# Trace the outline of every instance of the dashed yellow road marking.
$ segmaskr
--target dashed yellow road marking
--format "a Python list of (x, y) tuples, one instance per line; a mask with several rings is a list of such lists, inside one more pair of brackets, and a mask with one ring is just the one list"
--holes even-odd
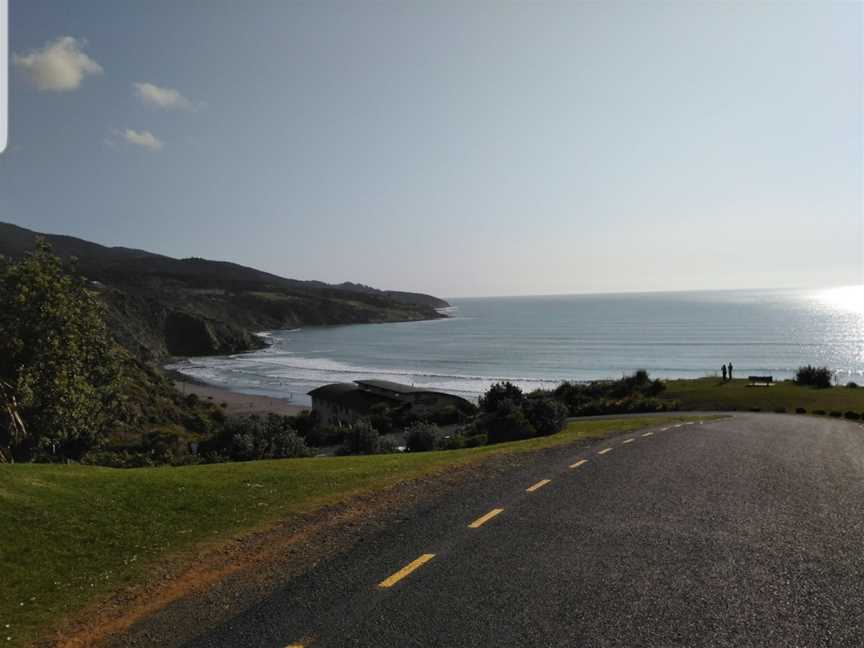
[(389, 588), (435, 557), (435, 554), (424, 554), (413, 561), (378, 584), (379, 588)]
[(533, 492), (544, 486), (552, 481), (548, 479), (543, 479), (534, 484), (526, 489), (526, 492)]
[(624, 440), (622, 444), (628, 444), (633, 442), (636, 440), (633, 438), (627, 438), (629, 439)]
[(582, 465), (588, 462), (587, 461), (586, 459), (581, 459), (568, 467), (570, 468), (577, 468)]
[(653, 436), (654, 433), (652, 432), (646, 432), (642, 434), (642, 437), (646, 437)]
[(495, 508), (468, 525), (469, 528), (477, 528), (481, 526), (494, 517), (501, 513), (505, 509), (499, 508)]
[(608, 447), (598, 452), (597, 454), (602, 455), (612, 451), (612, 447)]

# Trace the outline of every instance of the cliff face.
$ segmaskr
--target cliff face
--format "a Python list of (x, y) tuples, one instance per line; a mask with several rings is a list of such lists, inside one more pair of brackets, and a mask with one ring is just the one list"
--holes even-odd
[[(108, 310), (108, 318), (117, 339), (139, 357), (149, 360), (161, 360), (173, 355), (208, 355), (240, 352), (261, 348), (265, 344), (253, 333), (263, 330), (315, 325), (409, 321), (440, 318), (436, 308), (446, 307), (448, 303), (429, 295), (380, 290), (352, 283), (331, 285), (320, 282), (288, 279), (236, 264), (202, 259), (176, 259), (129, 248), (111, 248), (65, 236), (42, 235), (51, 244), (58, 255), (65, 258), (75, 257), (77, 270), (93, 282), (93, 287), (102, 295)], [(0, 223), (0, 254), (17, 258), (33, 247), (37, 233), (12, 225)]]

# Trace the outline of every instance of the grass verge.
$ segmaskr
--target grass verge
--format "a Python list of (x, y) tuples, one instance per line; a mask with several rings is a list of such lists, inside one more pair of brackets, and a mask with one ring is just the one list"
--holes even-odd
[(21, 464), (0, 466), (0, 642), (6, 645), (24, 645), (50, 630), (58, 621), (120, 588), (132, 586), (146, 579), (148, 568), (163, 557), (194, 556), (203, 546), (213, 546), (297, 513), (309, 511), (346, 498), (500, 454), (527, 452), (689, 418), (685, 416), (576, 421), (554, 436), (456, 451), (263, 461), (180, 467), (116, 469), (74, 465)]
[(783, 407), (792, 414), (798, 407), (806, 409), (808, 413), (817, 410), (864, 413), (864, 388), (853, 388), (839, 386), (822, 389), (800, 386), (790, 381), (779, 382), (770, 387), (750, 386), (748, 380), (740, 379), (724, 382), (715, 376), (700, 379), (676, 380), (665, 381), (666, 387), (661, 398), (680, 401), (682, 409), (710, 411), (717, 410), (733, 410), (746, 411), (756, 407), (769, 413)]

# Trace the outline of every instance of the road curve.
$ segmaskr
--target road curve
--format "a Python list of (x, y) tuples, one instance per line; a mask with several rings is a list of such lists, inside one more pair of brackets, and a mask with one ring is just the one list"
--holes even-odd
[[(864, 646), (864, 428), (850, 422), (794, 415), (738, 414), (728, 418), (690, 425), (633, 432), (581, 448), (559, 448), (528, 456), (511, 469), (479, 476), (459, 491), (437, 500), (348, 551), (318, 564), (261, 601), (180, 644), (188, 648), (223, 646), (514, 646), (690, 646)], [(169, 609), (117, 638), (116, 645), (170, 644)]]

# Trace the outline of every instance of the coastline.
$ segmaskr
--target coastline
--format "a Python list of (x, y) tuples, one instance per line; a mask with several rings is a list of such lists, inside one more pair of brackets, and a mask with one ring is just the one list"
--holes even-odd
[(169, 375), (176, 389), (184, 394), (194, 394), (205, 400), (211, 400), (218, 404), (225, 403), (224, 412), (229, 415), (258, 414), (267, 414), (272, 413), (284, 416), (294, 416), (304, 411), (311, 409), (309, 406), (296, 404), (287, 400), (268, 396), (244, 394), (224, 388), (202, 383), (175, 371), (168, 371)]

